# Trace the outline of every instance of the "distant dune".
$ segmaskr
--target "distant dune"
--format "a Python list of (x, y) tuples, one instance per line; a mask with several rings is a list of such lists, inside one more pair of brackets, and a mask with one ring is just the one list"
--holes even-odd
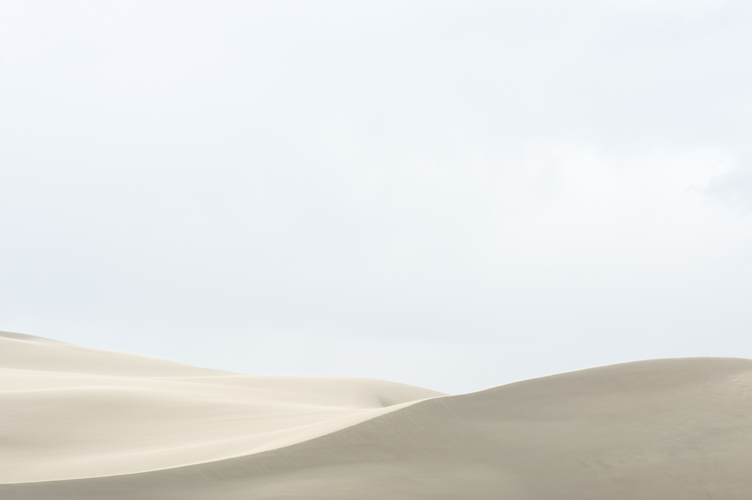
[(297, 377), (248, 375), (212, 370), (152, 357), (89, 348), (16, 333), (0, 333), (0, 500), (178, 499), (183, 500), (315, 499), (600, 500), (719, 500), (752, 499), (752, 360), (731, 358), (691, 358), (652, 360), (607, 366), (533, 379), (457, 396), (391, 382), (356, 377)]

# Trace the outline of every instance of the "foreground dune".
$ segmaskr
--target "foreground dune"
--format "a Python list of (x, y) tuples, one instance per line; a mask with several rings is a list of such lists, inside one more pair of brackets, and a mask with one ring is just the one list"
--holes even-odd
[(157, 358), (87, 348), (37, 337), (3, 332), (0, 336), (0, 433), (3, 445), (0, 483), (32, 482), (127, 474), (218, 460), (278, 448), (326, 434), (399, 408), (414, 401), (440, 395), (436, 392), (400, 384), (370, 379), (339, 377), (284, 377), (252, 376), (201, 368)]
[(752, 360), (729, 358), (692, 358), (643, 361), (589, 369), (519, 382), (459, 396), (449, 396), (416, 387), (368, 379), (328, 377), (264, 377), (209, 370), (155, 358), (91, 349), (20, 334), (4, 333), (0, 335), (0, 483), (1, 499), (196, 499), (548, 499), (597, 500), (642, 499), (748, 499), (752, 491)]

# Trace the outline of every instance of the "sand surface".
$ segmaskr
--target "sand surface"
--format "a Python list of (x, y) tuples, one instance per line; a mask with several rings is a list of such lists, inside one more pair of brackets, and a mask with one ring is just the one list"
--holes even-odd
[(0, 499), (92, 500), (97, 499), (466, 499), (691, 500), (752, 499), (752, 360), (733, 358), (692, 358), (653, 360), (607, 366), (533, 379), (457, 396), (386, 381), (349, 377), (292, 377), (245, 375), (201, 368), (157, 358), (89, 348), (21, 334), (1, 332), (0, 347)]

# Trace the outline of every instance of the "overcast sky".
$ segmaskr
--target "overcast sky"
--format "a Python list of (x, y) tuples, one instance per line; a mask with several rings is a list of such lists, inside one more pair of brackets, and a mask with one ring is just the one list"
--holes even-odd
[(259, 374), (360, 375), (394, 380), (457, 393), (572, 369), (645, 358), (705, 355), (752, 356), (752, 2), (718, 0), (306, 1), (20, 1), (0, 2), (0, 328), (92, 346), (144, 353), (216, 368)]

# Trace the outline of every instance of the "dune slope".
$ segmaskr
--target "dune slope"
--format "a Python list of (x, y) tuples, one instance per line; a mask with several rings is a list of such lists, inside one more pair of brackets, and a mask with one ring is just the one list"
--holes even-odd
[(223, 459), (281, 447), (328, 433), (440, 393), (401, 384), (364, 378), (252, 376), (201, 368), (157, 358), (82, 347), (32, 336), (2, 332), (0, 336), (0, 433), (1, 452), (0, 483), (30, 482), (105, 476), (147, 471)]
[(521, 500), (722, 499), (734, 500), (752, 497), (752, 360), (731, 358), (690, 358), (643, 361), (589, 369), (519, 382), (459, 396), (430, 397), (416, 402), (398, 402), (399, 408), (275, 449), (157, 470), (120, 475), (0, 485), (0, 498), (27, 499), (257, 499), (517, 499)]

